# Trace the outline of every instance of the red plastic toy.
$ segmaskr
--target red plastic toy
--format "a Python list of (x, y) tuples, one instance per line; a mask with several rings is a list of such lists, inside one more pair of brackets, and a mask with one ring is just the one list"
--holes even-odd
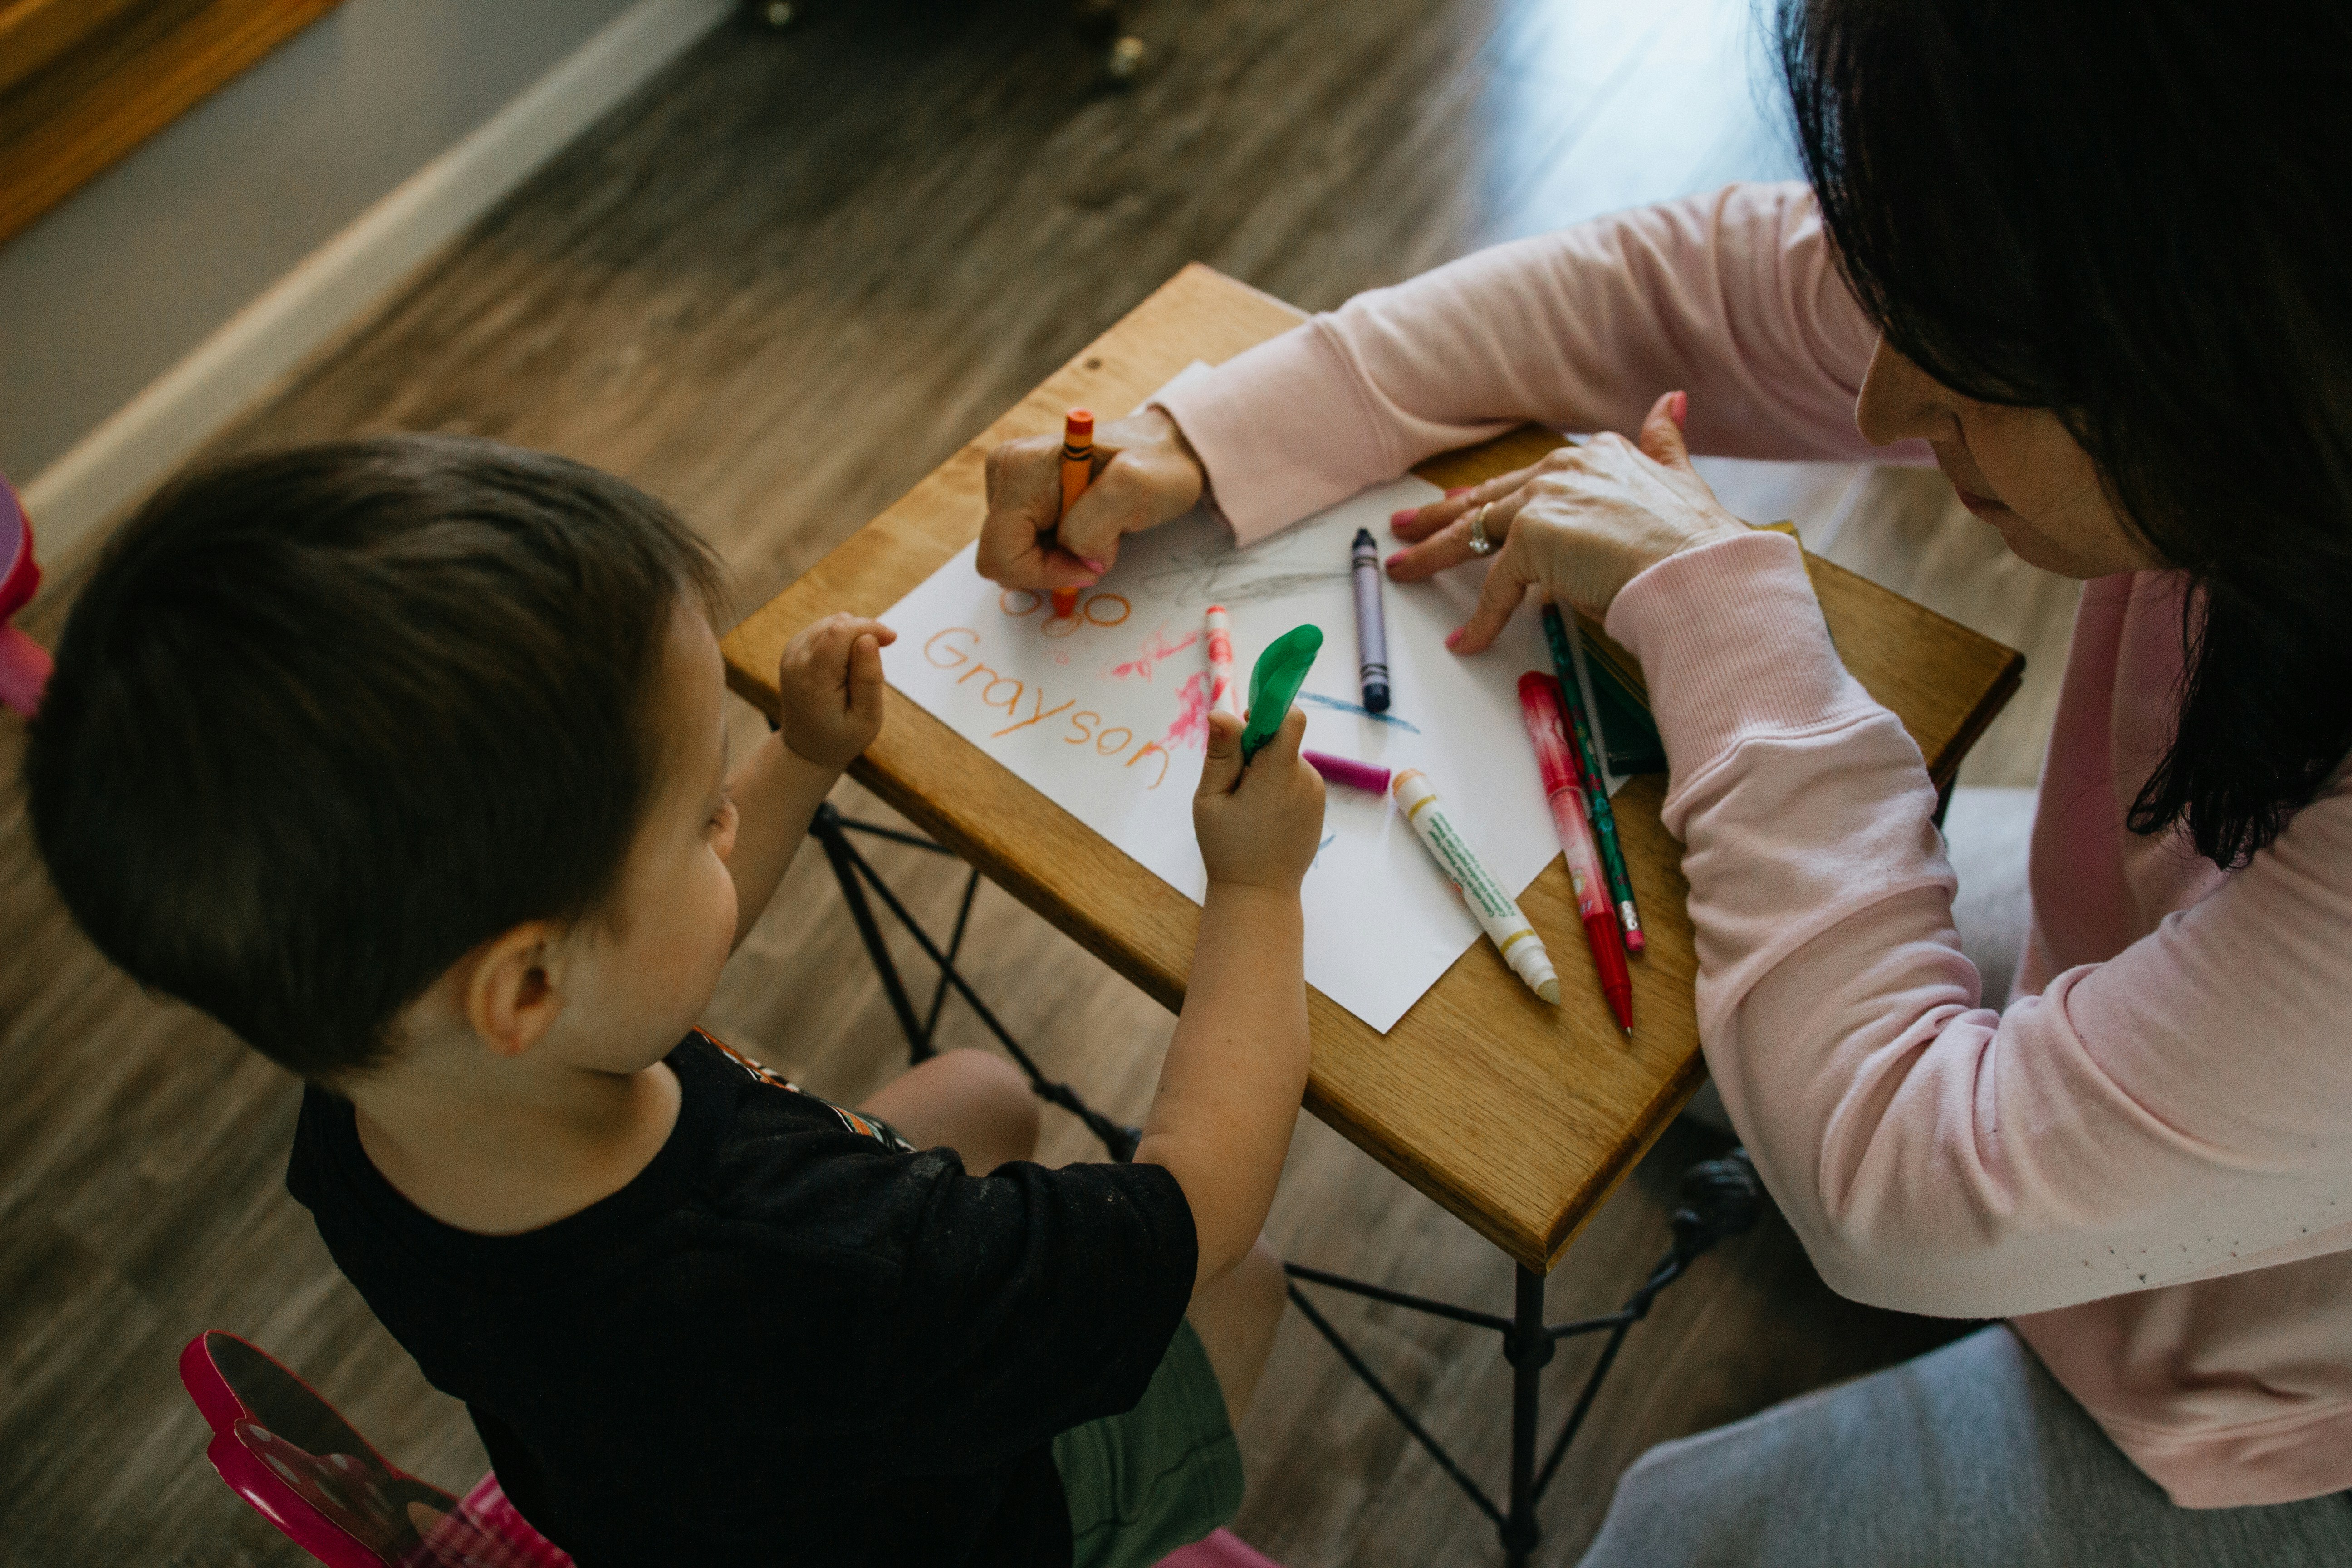
[[(494, 1473), (486, 1475), (462, 1500), (396, 1468), (371, 1446), (326, 1401), (292, 1372), (236, 1334), (212, 1330), (192, 1339), (180, 1358), (181, 1378), (215, 1434), (206, 1455), (227, 1485), (288, 1537), (330, 1568), (572, 1568), (572, 1558), (532, 1528), (506, 1499)], [(1162, 1560), (1158, 1568), (1280, 1568), (1227, 1531), (1221, 1530)]]
[(572, 1559), (530, 1526), (506, 1500), (494, 1474), (487, 1475), (462, 1500), (394, 1467), (294, 1373), (236, 1335), (211, 1330), (192, 1339), (180, 1358), (181, 1378), (215, 1434), (206, 1455), (226, 1483), (290, 1540), (330, 1568), (571, 1568)]
[(37, 707), (52, 667), (49, 653), (23, 632), (8, 625), (9, 618), (35, 595), (41, 575), (34, 559), (32, 530), (17, 497), (4, 479), (0, 479), (0, 702), (29, 717)]

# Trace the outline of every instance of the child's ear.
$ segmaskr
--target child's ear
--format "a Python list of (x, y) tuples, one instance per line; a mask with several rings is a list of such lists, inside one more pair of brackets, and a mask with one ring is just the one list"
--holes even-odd
[(461, 988), (461, 1007), (467, 1021), (481, 1042), (497, 1056), (520, 1056), (543, 1037), (563, 1008), (563, 996), (560, 987), (560, 934), (550, 921), (530, 921), (512, 929), (480, 947)]

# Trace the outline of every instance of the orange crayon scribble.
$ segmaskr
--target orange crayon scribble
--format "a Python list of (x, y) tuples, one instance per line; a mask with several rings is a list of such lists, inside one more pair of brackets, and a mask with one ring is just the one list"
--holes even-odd
[(1113, 666), (1109, 672), (1114, 679), (1139, 676), (1148, 680), (1151, 679), (1156, 665), (1195, 645), (1199, 639), (1199, 633), (1188, 634), (1180, 640), (1170, 642), (1164, 628), (1154, 634), (1150, 645), (1139, 652), (1135, 658)]
[[(953, 669), (968, 662), (980, 641), (980, 634), (972, 627), (950, 626), (935, 634), (923, 644), (923, 651), (928, 661), (937, 668)], [(959, 647), (950, 641), (958, 637), (971, 639)]]
[(1057, 706), (1048, 710), (1045, 705), (1045, 697), (1042, 690), (1032, 689), (1033, 710), (1030, 716), (992, 732), (991, 739), (998, 739), (1039, 723), (1044, 720), (1055, 717), (1075, 706), (1075, 699), (1066, 699)]
[(1146, 787), (1147, 791), (1157, 789), (1166, 778), (1171, 755), (1159, 742), (1146, 742), (1123, 765), (1130, 769), (1147, 756), (1157, 755), (1160, 760), (1160, 772)]

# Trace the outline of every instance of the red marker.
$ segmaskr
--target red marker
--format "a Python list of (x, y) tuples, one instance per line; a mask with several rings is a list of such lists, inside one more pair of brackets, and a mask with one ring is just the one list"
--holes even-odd
[(1584, 805), (1585, 783), (1567, 731), (1558, 690), (1550, 676), (1529, 670), (1519, 679), (1518, 689), (1525, 725), (1531, 740), (1601, 985), (1612, 1010), (1629, 1039), (1633, 1033), (1630, 980), (1618, 919), (1612, 906)]
[[(1090, 483), (1092, 473), (1094, 418), (1090, 411), (1076, 407), (1067, 412), (1060, 468), (1061, 494), (1061, 515), (1066, 517)], [(1073, 588), (1057, 588), (1051, 591), (1052, 610), (1056, 618), (1067, 618), (1076, 613), (1079, 590)]]

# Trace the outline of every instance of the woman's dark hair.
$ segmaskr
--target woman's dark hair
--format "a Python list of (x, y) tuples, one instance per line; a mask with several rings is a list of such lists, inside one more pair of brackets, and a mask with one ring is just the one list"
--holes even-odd
[(2199, 852), (2231, 868), (2270, 843), (2352, 750), (2352, 268), (2338, 224), (2352, 216), (2343, 163), (2352, 141), (2352, 7), (2314, 3), (2244, 7), (2163, 0), (2126, 6), (2071, 0), (1780, 0), (1780, 48), (1802, 154), (1846, 279), (1893, 345), (1943, 384), (1981, 402), (2053, 409), (2093, 458), (2126, 523), (2194, 585), (2182, 600), (2185, 670), (2174, 739), (2130, 809), (2129, 826), (2145, 836), (2183, 822)]
[(715, 615), (722, 599), (712, 557), (673, 515), (628, 484), (562, 458), (456, 437), (410, 436), (335, 444), (235, 461), (169, 486), (120, 531), (74, 604), (25, 763), (35, 837), (57, 888), (87, 934), (125, 972), (211, 1013), (269, 1057), (304, 1076), (330, 1082), (382, 1060), (394, 1016), (475, 945), (525, 921), (593, 914), (610, 892), (660, 776), (663, 744), (652, 702), (666, 631), (684, 595)]

